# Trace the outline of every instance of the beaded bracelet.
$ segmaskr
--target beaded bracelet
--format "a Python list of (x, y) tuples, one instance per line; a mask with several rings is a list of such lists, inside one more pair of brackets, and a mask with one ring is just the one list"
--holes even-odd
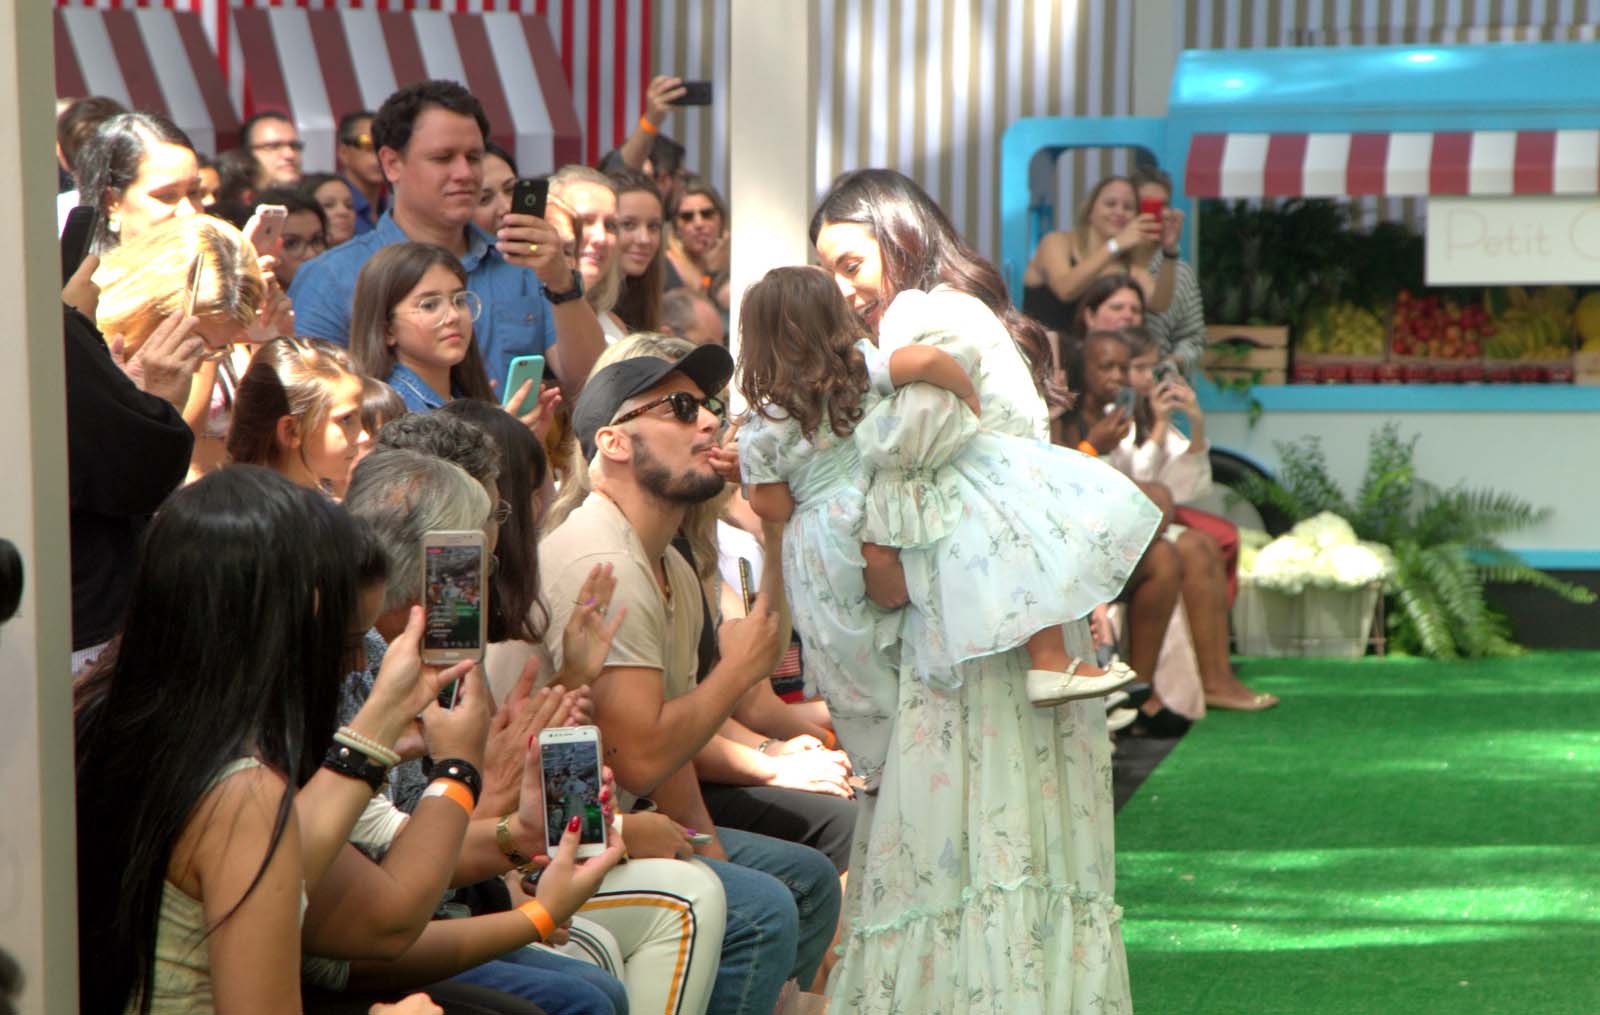
[(360, 733), (348, 726), (341, 726), (334, 735), (334, 740), (365, 755), (385, 768), (392, 768), (400, 764), (401, 758), (395, 751)]

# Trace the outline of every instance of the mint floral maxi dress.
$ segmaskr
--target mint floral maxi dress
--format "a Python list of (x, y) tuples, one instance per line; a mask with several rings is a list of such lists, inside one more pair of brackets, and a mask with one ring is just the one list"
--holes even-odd
[[(876, 611), (860, 586), (860, 549), (837, 538), (837, 527), (868, 520), (911, 537), (949, 524), (948, 506), (931, 473), (892, 476), (915, 506), (896, 514), (863, 482), (862, 446), (880, 467), (893, 462), (883, 449), (901, 448), (913, 457), (937, 450), (926, 437), (930, 423), (943, 439), (961, 435), (946, 425), (956, 404), (947, 394), (914, 385), (885, 404), (900, 421), (879, 427), (873, 398), (855, 449), (826, 431), (810, 446), (786, 420), (740, 434), (747, 482), (788, 481), (799, 506), (785, 534), (784, 563), (796, 621), (807, 647), (807, 669), (829, 701), (842, 742), (859, 762), (878, 762), (875, 792), (862, 795), (851, 865), (843, 954), (830, 986), (834, 1010), (873, 1013), (1118, 1013), (1131, 1011), (1114, 882), (1110, 765), (1102, 704), (1098, 699), (1038, 710), (1025, 697), (1026, 654), (1021, 648), (953, 663), (949, 685), (923, 679), (916, 650), (904, 651), (907, 611)], [(880, 342), (923, 341), (947, 346), (973, 371), (985, 429), (1034, 442), (1046, 440), (1048, 418), (1020, 354), (999, 320), (973, 298), (943, 288), (899, 295), (880, 328)], [(1109, 485), (1136, 529), (1149, 504)], [(1081, 624), (1073, 624), (1068, 648), (1088, 654)], [(973, 588), (963, 602), (971, 610), (993, 609)], [(919, 398), (943, 401), (943, 409), (911, 404)], [(827, 636), (838, 635), (849, 648), (841, 654)], [(1016, 496), (1045, 496), (1040, 488)]]

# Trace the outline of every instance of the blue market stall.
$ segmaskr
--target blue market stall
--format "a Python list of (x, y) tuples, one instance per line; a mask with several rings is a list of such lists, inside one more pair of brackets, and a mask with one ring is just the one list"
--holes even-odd
[[(1178, 59), (1165, 118), (1019, 119), (1005, 134), (1002, 149), (1002, 268), (1015, 295), (1033, 248), (1053, 220), (1052, 210), (1029, 190), (1033, 159), (1075, 148), (1139, 148), (1174, 177), (1173, 205), (1189, 213), (1183, 249), (1192, 251), (1195, 200), (1207, 197), (1241, 198), (1382, 196), (1477, 201), (1503, 208), (1512, 200), (1600, 212), (1600, 48), (1580, 42), (1493, 45), (1357, 47), (1186, 51)], [(1334, 474), (1352, 488), (1360, 481), (1370, 433), (1387, 420), (1419, 435), (1418, 474), (1444, 487), (1459, 480), (1512, 492), (1553, 512), (1543, 523), (1518, 535), (1516, 548), (1530, 564), (1554, 570), (1600, 570), (1600, 530), (1592, 523), (1593, 505), (1600, 502), (1600, 470), (1592, 467), (1592, 430), (1600, 407), (1600, 387), (1564, 384), (1258, 385), (1249, 394), (1261, 411), (1253, 420), (1246, 397), (1201, 383), (1212, 445), (1274, 469), (1278, 442), (1319, 434)], [(1566, 265), (1578, 275), (1544, 280), (1600, 282), (1600, 258)]]

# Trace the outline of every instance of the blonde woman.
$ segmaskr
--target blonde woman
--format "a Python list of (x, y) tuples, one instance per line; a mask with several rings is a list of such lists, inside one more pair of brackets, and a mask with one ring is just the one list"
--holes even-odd
[(613, 311), (621, 292), (622, 279), (618, 245), (617, 218), (618, 199), (615, 183), (604, 173), (584, 165), (567, 165), (550, 177), (551, 205), (564, 213), (551, 216), (551, 220), (568, 245), (568, 256), (578, 264), (584, 280), (585, 297), (599, 320), (608, 345), (621, 340), (627, 333), (625, 325)]
[(168, 219), (127, 239), (104, 257), (92, 275), (99, 292), (95, 322), (120, 361), (126, 362), (136, 355), (157, 326), (171, 314), (191, 308), (198, 322), (194, 330), (213, 352), (196, 372), (182, 414), (196, 436), (189, 474), (189, 482), (221, 465), (238, 375), (248, 360), (248, 353), (233, 347), (248, 340), (268, 299), (269, 285), (253, 245), (227, 222), (204, 215)]

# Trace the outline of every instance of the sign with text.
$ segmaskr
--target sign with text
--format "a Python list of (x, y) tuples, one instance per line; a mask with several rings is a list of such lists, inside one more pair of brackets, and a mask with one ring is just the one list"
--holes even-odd
[(1426, 279), (1429, 286), (1582, 283), (1600, 283), (1600, 195), (1579, 196), (1481, 197), (1430, 197), (1428, 203), (1426, 238)]

